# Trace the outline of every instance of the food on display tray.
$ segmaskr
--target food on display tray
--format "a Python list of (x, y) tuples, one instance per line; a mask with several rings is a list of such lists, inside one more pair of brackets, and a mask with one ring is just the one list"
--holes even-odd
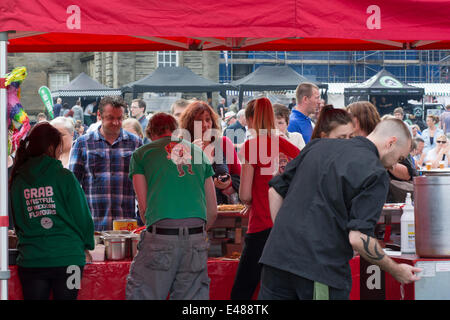
[(242, 204), (221, 204), (223, 205), (218, 205), (218, 211), (225, 211), (229, 212), (236, 211), (240, 211), (244, 209), (246, 207)]
[(384, 203), (383, 209), (386, 210), (398, 210), (403, 208), (405, 204), (403, 203), (386, 203), (385, 205)]

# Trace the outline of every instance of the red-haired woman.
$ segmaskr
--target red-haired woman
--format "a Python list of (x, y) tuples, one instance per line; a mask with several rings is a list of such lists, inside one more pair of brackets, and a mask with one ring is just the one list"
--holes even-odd
[(367, 101), (360, 101), (349, 104), (346, 108), (347, 112), (351, 115), (355, 128), (354, 132), (354, 136), (363, 136), (365, 137), (369, 135), (380, 121), (381, 121), (380, 116), (377, 110), (373, 104)]
[(219, 117), (212, 108), (206, 102), (200, 101), (194, 101), (187, 106), (180, 117), (180, 128), (185, 130), (182, 134), (185, 139), (201, 147), (210, 160), (215, 172), (214, 183), (216, 188), (217, 204), (230, 203), (238, 199), (231, 200), (233, 194), (238, 193), (241, 170), (241, 165), (231, 140), (225, 136), (222, 136), (219, 121)]
[(273, 176), (281, 173), (288, 162), (299, 154), (300, 150), (286, 139), (276, 135), (274, 113), (271, 103), (267, 98), (260, 98), (249, 102), (245, 111), (246, 118), (252, 137), (246, 141), (240, 151), (240, 155), (243, 160), (239, 193), (240, 200), (247, 206), (249, 214), (249, 222), (243, 250), (231, 294), (231, 300), (251, 299), (260, 280), (261, 267), (258, 262), (273, 224), (270, 213), (268, 197), (269, 182)]

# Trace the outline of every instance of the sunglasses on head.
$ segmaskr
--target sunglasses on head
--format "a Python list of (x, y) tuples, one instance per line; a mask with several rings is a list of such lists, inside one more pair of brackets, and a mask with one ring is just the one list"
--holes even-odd
[(435, 141), (438, 143), (444, 144), (448, 141)]

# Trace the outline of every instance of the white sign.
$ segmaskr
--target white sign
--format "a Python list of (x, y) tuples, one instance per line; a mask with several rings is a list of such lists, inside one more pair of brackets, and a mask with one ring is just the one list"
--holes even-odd
[(418, 273), (417, 275), (420, 277), (435, 277), (436, 273), (435, 263), (429, 262), (417, 262), (416, 267), (422, 269), (422, 272)]

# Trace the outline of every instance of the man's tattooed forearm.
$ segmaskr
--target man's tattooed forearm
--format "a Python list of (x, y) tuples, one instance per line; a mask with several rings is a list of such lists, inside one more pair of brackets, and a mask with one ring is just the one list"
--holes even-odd
[(378, 252), (378, 246), (376, 240), (375, 243), (374, 248), (375, 254), (371, 253), (369, 249), (370, 238), (368, 235), (366, 240), (362, 236), (361, 239), (364, 244), (364, 248), (365, 252), (370, 259), (377, 260), (375, 261), (381, 260), (384, 258), (385, 254)]

